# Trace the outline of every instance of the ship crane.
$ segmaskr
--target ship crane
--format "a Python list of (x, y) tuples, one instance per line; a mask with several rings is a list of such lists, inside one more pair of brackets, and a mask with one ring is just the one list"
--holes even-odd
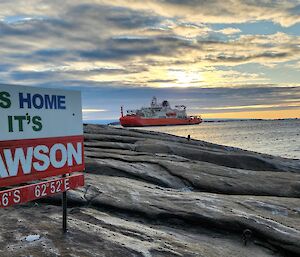
[(175, 108), (181, 108), (185, 110), (186, 110), (186, 106), (184, 105), (176, 105)]

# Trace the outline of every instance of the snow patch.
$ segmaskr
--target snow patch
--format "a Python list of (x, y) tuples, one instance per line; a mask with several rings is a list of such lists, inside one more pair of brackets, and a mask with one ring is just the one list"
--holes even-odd
[(36, 241), (40, 239), (40, 235), (36, 234), (34, 235), (29, 235), (25, 237), (25, 239), (27, 242), (31, 242)]

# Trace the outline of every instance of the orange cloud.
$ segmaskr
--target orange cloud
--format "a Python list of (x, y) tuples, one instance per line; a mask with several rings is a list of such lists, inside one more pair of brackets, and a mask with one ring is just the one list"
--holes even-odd
[(208, 113), (202, 114), (203, 119), (207, 118), (212, 119), (210, 118), (231, 119), (279, 119), (296, 118), (300, 118), (300, 109), (297, 109), (293, 110), (285, 110), (263, 111), (233, 112), (213, 113)]

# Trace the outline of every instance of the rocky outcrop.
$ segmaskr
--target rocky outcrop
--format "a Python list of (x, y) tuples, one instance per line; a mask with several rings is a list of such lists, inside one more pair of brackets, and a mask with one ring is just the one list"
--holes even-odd
[[(61, 223), (60, 195), (39, 202), (2, 210), (1, 242), (6, 242), (0, 246), (1, 256), (165, 256), (300, 256), (300, 161), (271, 156), (229, 147), (153, 132), (115, 128), (107, 126), (85, 125), (86, 186), (75, 191), (69, 191), (69, 232), (64, 237), (59, 230)], [(27, 234), (37, 234), (41, 237), (33, 242), (26, 242)]]

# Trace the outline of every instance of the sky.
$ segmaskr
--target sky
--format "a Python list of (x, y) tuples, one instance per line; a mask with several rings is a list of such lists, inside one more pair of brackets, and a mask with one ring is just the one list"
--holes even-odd
[(300, 118), (300, 0), (185, 0), (113, 0), (46, 0), (0, 0), (0, 83), (82, 90), (84, 120), (107, 119), (119, 119), (121, 104), (126, 109), (134, 109), (149, 105), (153, 95), (160, 100), (168, 99), (173, 106), (185, 104), (190, 115), (200, 115), (204, 118), (261, 118), (265, 119), (288, 118)]

